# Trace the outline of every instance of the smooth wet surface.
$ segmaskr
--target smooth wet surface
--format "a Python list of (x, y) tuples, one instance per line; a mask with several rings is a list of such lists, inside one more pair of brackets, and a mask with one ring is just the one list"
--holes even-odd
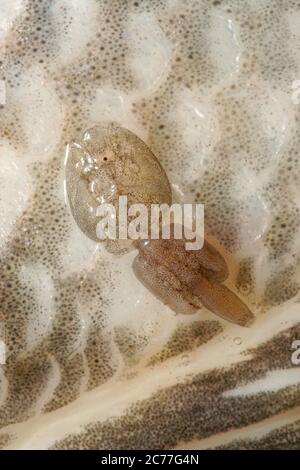
[[(198, 1), (67, 1), (1, 0), (1, 11), (6, 12), (0, 24), (0, 253), (1, 257), (0, 304), (1, 335), (7, 346), (7, 363), (0, 368), (0, 443), (2, 447), (25, 448), (212, 448), (299, 447), (300, 411), (299, 365), (292, 364), (293, 341), (300, 339), (299, 312), (299, 251), (300, 45), (300, 8), (296, 1)], [(257, 318), (253, 327), (246, 329), (226, 323), (204, 309), (194, 315), (176, 315), (137, 281), (131, 268), (136, 252), (117, 258), (83, 235), (74, 222), (67, 204), (64, 183), (65, 144), (82, 137), (84, 131), (103, 122), (115, 121), (144, 140), (165, 169), (177, 201), (204, 203), (209, 239), (222, 253), (229, 250), (230, 286), (249, 306)]]

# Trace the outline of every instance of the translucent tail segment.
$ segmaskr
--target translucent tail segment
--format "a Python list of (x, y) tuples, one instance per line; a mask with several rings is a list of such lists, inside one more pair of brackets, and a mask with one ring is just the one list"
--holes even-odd
[(184, 240), (144, 240), (137, 244), (139, 254), (134, 261), (133, 265), (134, 271), (141, 282), (169, 307), (178, 313), (193, 313), (203, 305), (209, 310), (226, 320), (244, 327), (249, 326), (254, 322), (254, 316), (248, 307), (238, 296), (222, 283), (228, 278), (228, 267), (223, 257), (212, 245), (205, 241), (202, 250), (192, 251), (185, 251)]
[(244, 327), (249, 327), (254, 321), (254, 315), (242, 300), (226, 286), (217, 282), (213, 282), (201, 276), (199, 279), (191, 289), (191, 291), (199, 297), (205, 307), (226, 320)]

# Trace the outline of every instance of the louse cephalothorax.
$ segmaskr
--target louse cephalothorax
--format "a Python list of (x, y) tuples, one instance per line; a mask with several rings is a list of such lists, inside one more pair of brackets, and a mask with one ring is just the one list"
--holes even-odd
[[(120, 195), (126, 195), (130, 204), (141, 203), (146, 205), (166, 203), (171, 205), (172, 197), (170, 184), (166, 174), (156, 157), (142, 140), (128, 130), (112, 123), (107, 125), (100, 125), (86, 131), (80, 141), (70, 143), (67, 150), (66, 167), (66, 186), (71, 212), (79, 228), (91, 239), (99, 241), (96, 234), (97, 221), (96, 212), (99, 204), (108, 202), (117, 206)], [(178, 313), (193, 313), (203, 306), (227, 320), (242, 326), (249, 326), (254, 320), (254, 316), (247, 306), (228, 288), (222, 283), (228, 278), (228, 270), (226, 262), (220, 253), (206, 241), (201, 250), (189, 251), (185, 249), (185, 239), (178, 240), (171, 236), (170, 240), (141, 240), (134, 243), (139, 252), (133, 263), (134, 272), (140, 281), (163, 302)], [(106, 240), (106, 246), (109, 251), (120, 253), (133, 243), (129, 240), (126, 244), (123, 240)]]

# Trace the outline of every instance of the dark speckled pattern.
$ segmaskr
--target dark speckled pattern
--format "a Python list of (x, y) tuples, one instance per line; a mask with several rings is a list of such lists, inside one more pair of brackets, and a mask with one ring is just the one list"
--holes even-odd
[[(223, 448), (299, 448), (300, 391), (297, 371), (299, 367), (291, 362), (293, 340), (300, 339), (299, 288), (299, 237), (300, 217), (299, 200), (300, 96), (299, 92), (300, 2), (291, 0), (168, 1), (164, 0), (79, 0), (69, 1), (7, 0), (4, 28), (0, 33), (0, 78), (6, 89), (6, 103), (0, 105), (0, 320), (8, 354), (6, 364), (0, 368), (0, 447), (25, 448)], [(247, 331), (220, 321), (203, 309), (190, 316), (174, 315), (135, 280), (131, 267), (135, 252), (118, 259), (82, 235), (73, 221), (64, 194), (64, 160), (66, 143), (81, 136), (83, 131), (101, 122), (116, 121), (143, 139), (161, 162), (173, 187), (174, 199), (205, 203), (207, 235), (229, 262), (230, 274), (228, 285), (247, 303), (256, 316), (256, 323)]]

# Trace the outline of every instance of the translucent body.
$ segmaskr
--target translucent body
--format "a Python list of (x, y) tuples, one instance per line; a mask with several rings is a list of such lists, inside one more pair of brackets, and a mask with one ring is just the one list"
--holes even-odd
[[(96, 209), (102, 203), (111, 203), (118, 209), (119, 196), (124, 195), (128, 197), (128, 205), (135, 203), (142, 203), (148, 206), (154, 203), (171, 203), (171, 189), (167, 176), (156, 158), (146, 144), (131, 132), (112, 123), (107, 126), (98, 126), (86, 131), (81, 142), (74, 142), (69, 146), (66, 163), (66, 186), (72, 214), (80, 229), (91, 239), (99, 241), (96, 231), (97, 222)], [(201, 250), (189, 251), (185, 249), (185, 240), (158, 240), (140, 241), (134, 244), (139, 250), (139, 254), (134, 261), (133, 268), (138, 278), (157, 296), (172, 309), (181, 313), (193, 313), (203, 305), (223, 318), (243, 326), (247, 326), (252, 323), (254, 317), (248, 308), (235, 294), (222, 284), (228, 276), (228, 269), (225, 261), (218, 251), (206, 242)], [(120, 253), (127, 247), (122, 240), (107, 240), (108, 250)]]

